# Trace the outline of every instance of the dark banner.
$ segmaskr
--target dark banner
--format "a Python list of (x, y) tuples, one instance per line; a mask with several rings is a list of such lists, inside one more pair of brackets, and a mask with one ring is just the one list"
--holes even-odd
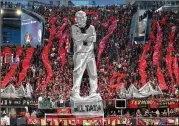
[(177, 108), (178, 103), (179, 105), (179, 101), (175, 100), (177, 99), (167, 99), (163, 100), (157, 99), (159, 100), (155, 99), (131, 99), (133, 100), (129, 100), (128, 105), (129, 108), (149, 108), (147, 107), (154, 108), (169, 108), (167, 107), (173, 108)]
[(27, 99), (1, 99), (1, 106), (32, 106), (37, 105), (38, 101), (37, 100)]

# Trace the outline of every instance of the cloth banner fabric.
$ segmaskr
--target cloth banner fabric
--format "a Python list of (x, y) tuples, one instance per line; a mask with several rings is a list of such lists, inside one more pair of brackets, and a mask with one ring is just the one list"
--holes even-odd
[(171, 125), (175, 126), (173, 125), (178, 125), (179, 123), (177, 118), (168, 117), (164, 118), (158, 118), (160, 117), (156, 118), (140, 118), (136, 119), (136, 126), (146, 126), (151, 125), (158, 126)]
[(163, 94), (161, 93), (163, 92), (154, 90), (150, 83), (151, 82), (147, 82), (144, 86), (139, 89), (140, 94), (142, 94), (144, 96), (157, 95)]
[(144, 83), (145, 85), (146, 83), (147, 76), (145, 70), (147, 66), (146, 59), (146, 55), (150, 48), (151, 41), (149, 41), (145, 46), (143, 50), (143, 52), (140, 60), (139, 69), (139, 73), (141, 77), (141, 81), (143, 87)]
[(44, 49), (42, 53), (42, 60), (44, 64), (44, 65), (46, 68), (48, 73), (45, 83), (42, 84), (41, 88), (42, 92), (44, 92), (46, 88), (48, 83), (49, 83), (50, 80), (53, 75), (53, 72), (51, 66), (49, 62), (50, 62), (48, 56), (52, 45), (52, 41), (54, 37), (56, 32), (55, 23), (57, 19), (57, 17), (54, 17), (50, 19), (51, 27), (50, 31), (49, 42), (45, 48)]
[(179, 86), (179, 68), (177, 60), (177, 57), (173, 57), (173, 65), (174, 73), (176, 80), (176, 81)]
[(35, 125), (39, 124), (40, 126), (41, 122), (41, 119), (39, 118), (28, 118), (27, 120), (27, 124), (31, 124)]
[(177, 108), (178, 103), (179, 105), (179, 101), (176, 100), (178, 99), (172, 99), (174, 100), (168, 99), (164, 100), (150, 99), (131, 99), (133, 100), (129, 100), (128, 103), (128, 108), (140, 108), (140, 106), (148, 106), (149, 104), (149, 108), (158, 108), (156, 109), (161, 108)]
[(163, 33), (159, 23), (157, 21), (157, 33), (156, 44), (154, 48), (153, 59), (153, 61), (154, 65), (159, 66), (159, 58), (158, 60), (160, 53), (160, 48), (162, 47)]
[(65, 29), (68, 24), (68, 21), (65, 17), (63, 20), (64, 22), (61, 27), (59, 27), (58, 31), (56, 35), (56, 36), (59, 40), (59, 48), (58, 53), (59, 53), (62, 65), (61, 67), (63, 68), (66, 62), (66, 52), (64, 46), (63, 46), (66, 41), (67, 38), (69, 34), (69, 30), (66, 30), (65, 33), (63, 33)]
[(80, 117), (87, 117), (102, 116), (104, 115), (103, 106), (103, 104), (102, 99), (100, 95), (96, 95), (95, 97), (89, 97), (91, 96), (84, 97), (80, 99), (77, 99), (72, 97), (70, 98), (71, 102), (71, 111), (73, 115), (76, 115)]
[[(78, 125), (82, 126), (81, 125), (85, 126), (90, 125), (94, 126), (94, 125), (98, 126), (102, 126), (103, 124), (103, 119), (102, 117), (86, 118), (65, 118), (61, 117), (63, 118), (47, 118), (45, 122), (45, 120), (43, 119), (41, 119), (41, 125), (44, 125), (46, 121), (50, 124), (48, 125), (59, 125), (61, 121), (61, 125), (65, 126), (69, 125), (80, 126)], [(116, 117), (110, 116), (112, 117), (108, 117), (104, 118), (104, 126), (111, 125), (109, 126), (114, 126), (118, 124), (126, 124), (126, 126), (130, 126), (132, 118), (131, 117), (125, 118), (127, 117), (122, 118), (120, 117)]]
[(173, 92), (174, 92), (174, 81), (172, 73), (173, 73), (172, 70), (172, 60), (173, 62), (172, 57), (172, 52), (175, 51), (174, 48), (174, 40), (173, 42), (176, 30), (176, 26), (173, 26), (172, 29), (169, 39), (168, 44), (167, 51), (166, 60), (166, 64), (171, 80), (171, 87), (170, 91)]
[(62, 114), (71, 114), (71, 108), (70, 107), (66, 107), (64, 108), (57, 108), (57, 113)]
[(157, 22), (157, 37), (156, 44), (154, 48), (153, 60), (153, 64), (157, 66), (157, 76), (159, 85), (161, 89), (162, 90), (166, 90), (168, 89), (168, 85), (167, 87), (164, 77), (164, 76), (161, 69), (159, 64), (159, 60), (160, 50), (162, 46), (163, 34), (162, 30), (160, 26), (159, 22)]
[[(178, 119), (179, 118), (173, 117), (168, 117), (148, 118), (143, 118), (145, 117), (140, 118), (122, 117), (116, 117), (110, 116), (112, 117), (108, 117), (104, 118), (104, 126), (115, 126), (121, 124), (126, 125), (124, 126), (129, 126), (134, 125), (139, 126), (156, 125), (154, 126), (169, 125), (173, 125), (177, 126), (179, 124)], [(45, 122), (49, 122), (46, 124), (53, 125), (59, 125), (61, 122), (61, 125), (65, 126), (70, 125), (74, 125), (78, 126), (80, 125), (87, 126), (91, 125), (94, 126), (94, 125), (98, 126), (102, 126), (103, 124), (103, 119), (102, 117), (88, 118), (77, 118), (73, 117), (75, 118), (47, 118), (46, 121), (43, 119), (41, 119), (41, 125), (45, 125)], [(36, 121), (39, 121), (39, 118), (36, 118)], [(30, 118), (28, 122), (29, 122), (33, 119)], [(27, 123), (30, 124), (36, 124), (34, 123)]]
[(5, 47), (3, 51), (1, 52), (1, 56), (4, 56), (7, 52), (9, 54), (13, 54), (12, 50), (8, 47)]
[(97, 61), (97, 67), (99, 65), (100, 59), (101, 56), (103, 52), (105, 47), (106, 47), (106, 44), (109, 38), (113, 33), (117, 26), (117, 21), (116, 17), (113, 17), (109, 20), (113, 23), (109, 26), (107, 35), (103, 38), (99, 44), (98, 56)]
[(160, 67), (158, 67), (157, 70), (157, 76), (159, 84), (159, 86), (161, 89), (162, 90), (167, 90), (168, 88), (168, 86), (166, 84), (163, 73), (162, 72)]

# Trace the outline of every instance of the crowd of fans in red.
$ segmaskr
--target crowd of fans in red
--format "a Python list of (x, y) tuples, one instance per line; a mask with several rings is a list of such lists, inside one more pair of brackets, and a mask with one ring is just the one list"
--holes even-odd
[[(135, 7), (128, 5), (125, 7), (110, 6), (102, 7), (73, 7), (69, 8), (65, 7), (41, 6), (35, 11), (42, 15), (45, 19), (45, 38), (48, 39), (50, 35), (50, 30), (51, 26), (50, 21), (52, 17), (58, 17), (55, 23), (56, 31), (57, 33), (59, 27), (63, 24), (63, 20), (65, 17), (68, 19), (68, 23), (65, 29), (69, 29), (74, 22), (74, 15), (76, 11), (81, 10), (88, 12), (98, 12), (98, 20), (93, 23), (95, 27), (97, 32), (97, 49), (100, 42), (105, 36), (108, 30), (104, 25), (111, 16), (116, 16), (118, 20), (117, 26), (115, 30), (108, 40), (106, 47), (101, 57), (100, 62), (98, 69), (98, 91), (104, 99), (112, 99), (118, 97), (119, 90), (116, 90), (116, 88), (111, 88), (114, 84), (118, 85), (122, 85), (123, 82), (127, 89), (132, 83), (138, 88), (142, 87), (141, 81), (141, 77), (139, 73), (139, 63), (145, 44), (144, 45), (140, 43), (136, 44), (132, 44), (129, 38), (129, 32), (132, 19), (133, 15), (136, 11)], [(37, 95), (45, 95), (45, 94), (55, 100), (59, 100), (59, 98), (65, 100), (69, 100), (71, 93), (73, 74), (72, 75), (73, 69), (72, 60), (70, 56), (66, 54), (66, 64), (62, 68), (60, 57), (58, 53), (59, 47), (59, 38), (54, 37), (52, 41), (52, 47), (48, 50), (50, 50), (48, 57), (50, 66), (52, 67), (53, 75), (50, 80), (46, 88), (45, 92), (41, 92), (41, 85), (45, 82), (48, 72), (45, 67), (42, 60), (42, 53), (44, 48), (41, 46), (36, 46), (30, 66), (27, 71), (27, 75), (22, 84), (25, 86), (28, 82), (32, 85), (34, 92), (34, 97), (37, 98)], [(163, 38), (161, 52), (159, 59), (164, 77), (167, 85), (170, 89), (171, 83), (170, 75), (167, 70), (165, 59), (167, 52), (168, 42), (172, 25), (173, 26), (176, 26), (176, 31), (174, 39), (174, 47), (175, 51), (172, 55), (177, 57), (179, 61), (179, 34), (178, 30), (179, 26), (179, 18), (178, 13), (176, 14), (172, 12), (158, 12), (153, 15), (153, 20), (157, 20), (161, 26), (163, 33)], [(150, 51), (148, 51), (146, 60), (147, 62), (147, 66), (146, 70), (147, 76), (147, 81), (152, 81), (154, 87), (157, 83), (156, 70), (155, 65), (153, 65), (152, 58), (154, 51), (154, 47), (156, 43), (154, 39), (151, 44)], [(19, 58), (19, 65), (9, 83), (15, 85), (18, 81), (19, 73), (22, 68), (22, 62), (25, 56), (25, 50), (30, 46), (24, 46), (22, 55)], [(83, 79), (81, 89), (81, 95), (84, 96), (88, 95), (89, 89), (88, 75), (85, 72)], [(2, 80), (7, 74), (11, 68), (11, 64), (6, 63), (6, 64), (3, 63), (1, 72)], [(114, 72), (117, 72), (126, 76), (118, 82), (117, 79), (111, 82), (110, 80)], [(152, 34), (151, 38), (156, 38), (157, 36), (157, 26), (152, 29)], [(179, 85), (174, 77), (174, 87), (176, 92)], [(97, 18), (94, 16), (89, 16), (88, 18), (91, 23)], [(48, 40), (44, 40), (44, 47), (48, 44)], [(178, 93), (172, 93), (172, 97), (176, 97)], [(15, 47), (11, 47), (14, 53), (14, 55), (16, 51)], [(165, 96), (169, 95), (167, 89)]]

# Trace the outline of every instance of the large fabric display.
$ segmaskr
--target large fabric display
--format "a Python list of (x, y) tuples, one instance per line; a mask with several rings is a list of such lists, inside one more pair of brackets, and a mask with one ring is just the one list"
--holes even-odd
[(172, 67), (172, 60), (173, 62), (172, 57), (172, 52), (174, 52), (175, 51), (174, 46), (174, 37), (176, 30), (176, 26), (173, 26), (172, 29), (169, 39), (168, 44), (167, 51), (166, 60), (166, 64), (171, 80), (171, 86), (170, 91), (173, 92), (174, 92), (174, 82), (173, 75), (171, 74), (173, 74), (172, 70), (173, 72)]
[(109, 26), (107, 35), (100, 41), (99, 46), (98, 55), (97, 62), (97, 66), (99, 64), (101, 56), (106, 46), (106, 42), (107, 43), (109, 38), (113, 33), (117, 26), (117, 21), (116, 17), (112, 17), (106, 22), (108, 22), (107, 27), (110, 21), (111, 23), (111, 25)]
[(49, 42), (45, 48), (44, 49), (42, 53), (42, 60), (46, 69), (48, 74), (45, 81), (42, 85), (41, 87), (42, 91), (43, 92), (44, 92), (50, 80), (53, 75), (52, 66), (51, 68), (50, 62), (48, 56), (50, 52), (50, 49), (52, 45), (52, 41), (55, 35), (56, 31), (55, 27), (55, 23), (57, 19), (58, 18), (54, 17), (50, 19), (50, 22), (52, 26), (51, 25), (50, 33)]
[[(120, 117), (110, 117), (104, 118), (104, 124), (103, 122), (103, 118), (100, 117), (96, 118), (77, 118), (73, 117), (75, 118), (47, 118), (46, 121), (44, 119), (34, 118), (29, 118), (31, 119), (27, 120), (28, 124), (36, 124), (45, 125), (45, 122), (50, 125), (60, 125), (60, 124), (64, 126), (71, 125), (84, 125), (84, 126), (88, 124), (91, 125), (95, 125), (102, 126), (100, 125), (108, 126), (106, 125), (114, 126), (118, 124), (125, 124), (126, 126), (137, 125), (135, 126), (148, 125), (153, 125), (157, 126), (162, 125), (179, 125), (178, 118), (174, 117), (158, 118), (146, 118), (142, 117), (142, 118)], [(166, 121), (163, 121), (164, 120)]]
[(162, 94), (162, 92), (160, 88), (156, 83), (156, 85), (155, 90), (151, 85), (152, 82), (147, 82), (144, 86), (139, 89), (137, 89), (132, 83), (128, 89), (127, 91), (124, 86), (121, 87), (120, 92), (121, 96), (124, 98), (129, 98), (127, 99), (132, 98), (143, 98), (153, 95), (158, 95)]
[(159, 23), (158, 21), (157, 23), (157, 33), (156, 44), (154, 48), (153, 59), (153, 64), (157, 66), (157, 76), (159, 85), (162, 91), (163, 90), (167, 90), (168, 88), (168, 86), (166, 84), (163, 73), (162, 72), (159, 61), (160, 50), (162, 47), (163, 33), (163, 32)]
[(9, 84), (1, 93), (1, 97), (4, 98), (20, 98), (27, 97), (31, 98), (32, 88), (32, 86), (31, 85), (27, 86), (26, 86), (25, 90), (22, 84), (19, 88), (16, 89), (12, 84)]
[(146, 55), (150, 48), (151, 41), (149, 41), (145, 46), (143, 50), (143, 52), (140, 60), (139, 69), (139, 73), (141, 77), (141, 81), (143, 85), (146, 83), (147, 76), (145, 70), (147, 67), (146, 59)]

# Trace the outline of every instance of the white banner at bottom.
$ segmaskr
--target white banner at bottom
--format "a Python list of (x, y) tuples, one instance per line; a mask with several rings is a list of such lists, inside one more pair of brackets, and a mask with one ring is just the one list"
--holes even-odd
[(77, 116), (84, 117), (91, 117), (100, 116), (104, 116), (104, 113), (102, 100), (101, 96), (98, 96), (98, 95), (94, 97), (89, 97), (78, 99), (74, 99), (76, 98), (71, 97), (71, 108), (72, 114)]

